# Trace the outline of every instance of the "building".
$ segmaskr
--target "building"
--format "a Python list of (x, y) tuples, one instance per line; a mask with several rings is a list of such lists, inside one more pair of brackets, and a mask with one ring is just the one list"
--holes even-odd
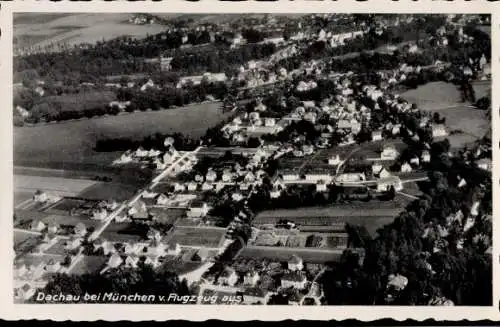
[(112, 268), (116, 268), (120, 266), (123, 262), (122, 258), (118, 254), (114, 253), (109, 259), (107, 263), (107, 267)]
[(244, 277), (244, 284), (247, 285), (254, 287), (260, 279), (260, 276), (258, 272), (254, 271), (249, 271)]
[(351, 183), (365, 181), (366, 179), (366, 175), (365, 177), (364, 173), (344, 173), (337, 176), (335, 181), (339, 183)]
[(413, 170), (410, 164), (406, 162), (402, 164), (401, 167), (400, 171), (403, 173), (407, 173), (412, 171)]
[(399, 155), (399, 153), (394, 146), (390, 145), (384, 147), (381, 153), (381, 160), (396, 160)]
[(388, 191), (393, 186), (395, 191), (402, 191), (403, 189), (403, 185), (399, 177), (395, 176), (389, 176), (391, 177), (382, 178), (378, 180), (377, 181), (377, 188), (376, 188), (378, 192), (384, 192)]
[(47, 201), (49, 197), (48, 197), (47, 193), (40, 190), (38, 190), (34, 193), (33, 198), (33, 200), (36, 202), (43, 203)]
[(125, 266), (128, 267), (133, 268), (137, 268), (139, 261), (139, 257), (135, 255), (128, 255), (125, 260)]
[(46, 227), (46, 226), (42, 221), (38, 220), (33, 220), (30, 224), (30, 230), (34, 231), (39, 232), (43, 231)]
[(281, 279), (281, 286), (284, 288), (292, 288), (300, 290), (305, 289), (307, 283), (307, 279), (304, 272), (298, 271), (292, 271), (294, 272), (286, 273)]
[(492, 169), (492, 160), (488, 158), (483, 158), (481, 159), (476, 161), (477, 166), (481, 169), (492, 172), (491, 171)]
[(217, 173), (213, 170), (211, 169), (210, 168), (206, 174), (205, 179), (208, 182), (212, 182), (213, 184), (217, 178)]
[(336, 166), (340, 164), (341, 162), (341, 160), (338, 154), (334, 156), (333, 156), (328, 159), (328, 164), (331, 165)]
[(234, 286), (237, 282), (239, 278), (235, 270), (229, 267), (226, 267), (219, 277), (218, 282), (219, 280), (219, 284), (224, 285)]
[(74, 234), (78, 237), (83, 237), (87, 234), (87, 230), (86, 226), (82, 223), (78, 223), (74, 228)]
[(432, 137), (434, 138), (439, 137), (443, 137), (448, 135), (448, 134), (444, 125), (442, 124), (432, 125)]
[(288, 269), (292, 271), (299, 271), (303, 269), (304, 268), (303, 259), (295, 255), (294, 254), (288, 262)]
[(208, 213), (209, 209), (208, 204), (202, 201), (193, 201), (190, 205), (187, 214), (188, 217), (193, 218), (198, 218), (205, 217)]
[(375, 131), (373, 132), (372, 133), (372, 141), (379, 141), (383, 139), (382, 135), (382, 131)]
[(422, 153), (421, 157), (422, 161), (422, 162), (426, 163), (430, 162), (431, 158), (429, 151), (425, 150)]
[(285, 170), (281, 172), (281, 174), (283, 181), (296, 181), (300, 179), (299, 173), (292, 170)]

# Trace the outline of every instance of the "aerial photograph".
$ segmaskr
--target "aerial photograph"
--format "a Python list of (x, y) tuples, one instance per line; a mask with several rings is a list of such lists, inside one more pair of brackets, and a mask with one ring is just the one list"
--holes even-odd
[(31, 304), (67, 303), (293, 305), (492, 306), (491, 14), (316, 14), (60, 13), (15, 13), (13, 19), (13, 271), (13, 302)]

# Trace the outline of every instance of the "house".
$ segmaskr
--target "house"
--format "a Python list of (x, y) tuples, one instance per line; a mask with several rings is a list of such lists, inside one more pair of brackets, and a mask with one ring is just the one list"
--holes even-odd
[(100, 209), (93, 210), (92, 217), (92, 219), (99, 220), (104, 220), (108, 215), (108, 213), (106, 209), (104, 208), (98, 208)]
[(387, 288), (398, 292), (404, 290), (408, 284), (408, 278), (402, 275), (396, 274), (398, 275), (390, 274), (388, 278)]
[(43, 231), (46, 227), (46, 226), (42, 221), (38, 220), (33, 220), (30, 224), (30, 230), (39, 232)]
[(206, 172), (205, 181), (213, 183), (217, 178), (217, 174), (214, 170), (210, 169), (209, 169), (207, 173)]
[(142, 246), (140, 244), (133, 242), (135, 243), (128, 243), (128, 242), (125, 244), (124, 253), (128, 255), (132, 254), (136, 254), (137, 253), (141, 250)]
[(325, 182), (321, 181), (319, 181), (316, 185), (316, 192), (326, 192), (327, 190), (327, 184)]
[(383, 167), (380, 170), (376, 171), (374, 171), (374, 175), (379, 178), (381, 179), (386, 178), (391, 176), (391, 174), (388, 170)]
[(410, 164), (413, 165), (418, 166), (420, 163), (420, 159), (416, 156), (411, 159), (410, 160)]
[(403, 173), (411, 172), (413, 170), (410, 164), (406, 162), (402, 164), (401, 167), (400, 171)]
[(365, 181), (366, 179), (366, 175), (365, 177), (364, 173), (343, 173), (336, 177), (336, 182), (341, 183), (352, 183), (356, 182)]
[(319, 169), (315, 169), (312, 171), (308, 172), (305, 174), (305, 178), (307, 181), (318, 182), (330, 181), (332, 177), (331, 176), (329, 171), (321, 169), (317, 168)]
[(470, 210), (470, 214), (473, 216), (477, 216), (479, 212), (478, 211), (480, 204), (480, 202), (479, 201), (475, 201), (472, 205)]
[(270, 118), (268, 117), (264, 119), (264, 125), (267, 127), (272, 127), (276, 126), (276, 119), (274, 118)]
[(147, 156), (149, 152), (150, 151), (145, 150), (143, 147), (139, 147), (135, 152), (135, 156), (139, 158), (143, 158)]
[(187, 185), (187, 190), (190, 191), (196, 191), (196, 190), (198, 186), (198, 184), (194, 182), (189, 182)]
[(151, 229), (148, 230), (147, 237), (150, 240), (154, 242), (158, 242), (161, 240), (162, 236), (162, 235), (159, 230), (151, 228)]
[(40, 190), (38, 190), (34, 193), (33, 198), (33, 200), (36, 202), (43, 203), (47, 201), (49, 197), (48, 197), (47, 193)]
[(65, 242), (65, 249), (70, 250), (74, 250), (80, 247), (82, 243), (82, 239), (78, 237), (72, 237)]
[(283, 170), (281, 173), (281, 174), (283, 181), (294, 181), (299, 180), (300, 177), (298, 173), (292, 170)]
[(239, 278), (235, 270), (229, 267), (226, 267), (219, 277), (218, 282), (219, 280), (219, 284), (224, 285), (234, 286), (237, 282)]
[(60, 226), (57, 224), (52, 222), (48, 224), (47, 230), (49, 234), (54, 234), (59, 230)]
[(302, 258), (298, 257), (297, 255), (293, 255), (289, 261), (288, 262), (288, 269), (292, 271), (299, 271), (303, 269), (304, 267), (303, 261)]
[(144, 201), (140, 200), (138, 200), (129, 208), (128, 213), (132, 218), (137, 219), (145, 219), (149, 218), (149, 215), (147, 207)]
[(110, 268), (116, 268), (120, 266), (123, 262), (122, 258), (118, 254), (114, 253), (110, 258), (107, 263), (107, 266)]
[(79, 237), (83, 237), (87, 234), (87, 230), (86, 226), (82, 223), (80, 222), (75, 226), (73, 231), (75, 235)]
[(422, 161), (422, 162), (426, 163), (430, 162), (431, 157), (429, 151), (425, 150), (422, 153), (421, 157)]
[(30, 112), (25, 109), (24, 108), (20, 106), (16, 106), (16, 108), (15, 108), (17, 112), (21, 117), (26, 118), (30, 116)]
[(43, 88), (39, 86), (37, 87), (36, 87), (34, 91), (40, 96), (44, 96), (45, 92)]
[(146, 83), (141, 86), (140, 90), (142, 91), (146, 91), (147, 89), (155, 86), (154, 82), (150, 79), (146, 82)]
[(126, 257), (125, 262), (125, 266), (128, 267), (133, 268), (137, 268), (139, 261), (139, 257), (135, 255), (130, 255)]
[(207, 182), (204, 182), (201, 187), (202, 191), (208, 191), (213, 190), (214, 186), (215, 185)]
[(307, 279), (304, 272), (300, 271), (292, 271), (294, 272), (286, 273), (281, 279), (281, 286), (284, 288), (294, 288), (300, 290), (305, 289), (307, 281)]
[(236, 202), (238, 202), (242, 200), (243, 200), (244, 196), (241, 193), (237, 192), (233, 192), (231, 196), (231, 199)]
[(260, 276), (258, 272), (254, 271), (249, 271), (244, 277), (244, 284), (247, 285), (254, 287), (260, 279)]
[(476, 165), (481, 169), (488, 171), (491, 171), (492, 169), (492, 163), (491, 159), (487, 158), (483, 158), (481, 159), (476, 161)]
[(207, 214), (209, 210), (208, 204), (202, 201), (192, 201), (189, 207), (189, 209), (187, 213), (187, 216), (191, 218), (198, 218), (205, 217)]
[(379, 141), (383, 139), (382, 135), (382, 131), (373, 131), (372, 134), (372, 141)]
[(439, 137), (443, 137), (448, 135), (448, 134), (444, 125), (442, 124), (435, 124), (437, 125), (432, 125), (432, 137), (434, 138)]
[(174, 162), (176, 157), (178, 157), (178, 153), (176, 149), (172, 146), (169, 146), (168, 150), (164, 153), (163, 158), (163, 162), (166, 164), (170, 164)]
[(269, 194), (270, 196), (270, 198), (275, 199), (280, 197), (282, 192), (282, 188), (280, 187), (273, 187)]
[(376, 190), (379, 192), (384, 192), (388, 191), (393, 186), (395, 191), (402, 191), (403, 189), (403, 185), (399, 177), (395, 176), (389, 176), (391, 177), (380, 178), (377, 182), (377, 186)]
[(157, 205), (167, 205), (170, 201), (168, 196), (162, 193), (158, 195), (155, 200)]
[(234, 177), (234, 175), (231, 171), (227, 170), (225, 170), (222, 175), (222, 180), (224, 183), (228, 183), (232, 181)]
[(387, 145), (386, 147), (385, 145), (381, 153), (381, 160), (394, 160), (398, 157), (399, 153), (394, 146), (390, 145)]
[(182, 249), (180, 245), (177, 243), (175, 244), (169, 244), (166, 250), (167, 255), (172, 255), (177, 256), (181, 253)]
[(309, 155), (313, 154), (314, 150), (314, 147), (311, 145), (303, 145), (302, 147), (302, 151), (304, 154), (305, 155)]
[(183, 184), (181, 184), (177, 182), (173, 184), (174, 188), (174, 191), (177, 192), (182, 192), (186, 190), (186, 186)]
[(159, 258), (155, 256), (156, 257), (151, 256), (147, 256), (144, 262), (145, 265), (148, 265), (155, 269), (161, 266), (161, 262), (158, 260)]
[(244, 180), (245, 182), (250, 183), (254, 182), (256, 179), (256, 178), (255, 174), (250, 171), (245, 175)]
[(334, 156), (333, 156), (328, 159), (328, 164), (331, 165), (336, 166), (340, 164), (341, 162), (339, 155), (338, 154)]
[(103, 241), (101, 246), (103, 250), (104, 254), (106, 256), (110, 254), (116, 253), (116, 251), (117, 251), (115, 246), (113, 243), (105, 241)]

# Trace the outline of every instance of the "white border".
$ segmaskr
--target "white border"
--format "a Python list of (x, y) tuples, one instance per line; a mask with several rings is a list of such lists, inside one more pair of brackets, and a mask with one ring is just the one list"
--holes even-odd
[[(209, 306), (177, 305), (114, 305), (108, 304), (68, 305), (13, 305), (12, 300), (12, 237), (12, 206), (13, 200), (12, 185), (12, 118), (10, 109), (12, 101), (12, 12), (175, 12), (198, 13), (283, 13), (306, 12), (375, 13), (494, 13), (495, 7), (492, 3), (484, 1), (469, 1), (437, 2), (430, 0), (423, 0), (416, 2), (382, 0), (362, 2), (350, 0), (328, 1), (306, 1), (252, 2), (248, 1), (234, 3), (205, 0), (198, 2), (189, 2), (177, 0), (169, 0), (164, 2), (94, 2), (84, 3), (60, 2), (23, 2), (3, 3), (0, 12), (0, 23), (2, 30), (0, 41), (0, 75), (2, 79), (0, 86), (0, 98), (4, 101), (1, 134), (0, 150), (6, 160), (0, 160), (0, 167), (4, 183), (0, 205), (3, 210), (1, 225), (2, 234), (0, 251), (3, 262), (0, 277), (5, 286), (0, 294), (0, 318), (11, 320), (24, 319), (40, 319), (90, 321), (101, 319), (111, 321), (122, 320), (156, 320), (179, 319), (198, 321), (217, 319), (238, 321), (247, 320), (266, 320), (303, 319), (330, 320), (357, 319), (366, 321), (383, 318), (390, 318), (398, 320), (411, 319), (421, 320), (431, 318), (438, 320), (457, 320), (500, 319), (498, 308), (498, 301), (500, 293), (498, 289), (499, 259), (500, 250), (495, 237), (493, 255), (494, 298), (492, 307), (439, 307), (335, 306), (313, 307), (303, 306)], [(500, 63), (498, 58), (499, 48), (500, 16), (494, 14), (492, 24), (492, 71), (494, 77), (499, 76)], [(498, 141), (499, 113), (496, 109), (492, 115), (493, 133), (493, 162), (499, 159)], [(493, 170), (494, 199), (499, 193), (499, 171)], [(493, 108), (497, 108), (500, 104), (498, 97), (493, 91)], [(500, 211), (500, 203), (493, 201), (494, 213)], [(499, 82), (494, 79), (493, 89), (499, 88)], [(494, 224), (494, 235), (498, 235), (498, 224)]]

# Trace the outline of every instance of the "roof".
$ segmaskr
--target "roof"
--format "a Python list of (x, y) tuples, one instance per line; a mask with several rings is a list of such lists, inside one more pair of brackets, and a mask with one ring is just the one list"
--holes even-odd
[(227, 278), (231, 276), (231, 275), (235, 273), (235, 270), (232, 268), (228, 267), (227, 266), (221, 274), (220, 277), (223, 278)]
[(289, 263), (294, 264), (298, 264), (302, 263), (302, 259), (296, 255), (292, 255), (291, 260), (290, 258)]

